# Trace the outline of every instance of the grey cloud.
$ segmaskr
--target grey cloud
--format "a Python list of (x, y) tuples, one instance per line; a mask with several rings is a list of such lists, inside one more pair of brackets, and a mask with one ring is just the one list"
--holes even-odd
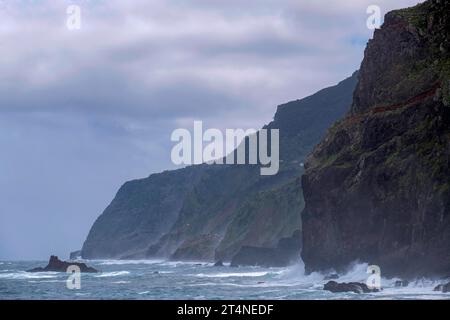
[[(373, 1), (363, 0), (310, 1), (306, 0), (183, 0), (169, 1), (157, 0), (47, 1), (23, 1), (1, 2), (0, 11), (0, 162), (0, 258), (42, 258), (54, 252), (64, 256), (70, 250), (79, 248), (91, 224), (124, 181), (173, 167), (170, 161), (170, 132), (182, 125), (190, 129), (193, 120), (205, 120), (205, 127), (230, 128), (238, 127), (257, 128), (270, 121), (278, 104), (302, 97), (341, 80), (358, 68), (364, 48), (364, 40), (372, 35), (366, 27), (366, 7)], [(71, 33), (65, 27), (65, 10), (68, 4), (79, 4), (82, 9), (82, 29)], [(384, 13), (393, 8), (416, 4), (415, 0), (379, 1)]]

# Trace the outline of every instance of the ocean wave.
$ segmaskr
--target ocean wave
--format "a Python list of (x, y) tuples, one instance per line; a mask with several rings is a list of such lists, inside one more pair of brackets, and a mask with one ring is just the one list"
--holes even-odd
[(55, 280), (30, 280), (27, 282), (32, 283), (64, 283), (68, 281), (66, 280), (59, 280), (53, 279)]
[(144, 295), (150, 293), (150, 291), (145, 291), (137, 293), (140, 295)]
[(208, 266), (212, 264), (210, 264), (205, 262), (197, 261), (168, 261), (166, 260), (160, 263), (163, 266), (175, 267), (182, 266)]
[(242, 283), (224, 282), (220, 282), (220, 285), (216, 282), (205, 282), (203, 283), (187, 284), (186, 287), (199, 287), (206, 286), (217, 287), (218, 285), (223, 286), (239, 287), (244, 288), (267, 288), (280, 287), (279, 285), (269, 282)]
[(8, 273), (4, 273), (0, 274), (0, 279), (13, 279), (17, 280), (36, 279), (43, 279), (56, 278), (58, 277), (58, 273), (54, 272), (43, 272), (31, 273), (23, 271), (19, 271), (19, 272)]
[(218, 278), (237, 277), (262, 277), (267, 275), (271, 272), (266, 271), (263, 271), (259, 272), (252, 272), (232, 273), (225, 273), (207, 274), (201, 273), (194, 275), (200, 277), (214, 278)]
[[(367, 294), (358, 297), (365, 299), (436, 299), (449, 298), (450, 294), (445, 294), (441, 292), (437, 292), (433, 291), (434, 287), (443, 282), (429, 279), (418, 279), (414, 281), (410, 281), (408, 285), (404, 287), (396, 287), (395, 284), (400, 278), (389, 278), (381, 277), (381, 286), (382, 290), (379, 292)], [(304, 268), (304, 264), (301, 262), (296, 265), (285, 269), (275, 281), (270, 283), (270, 285), (278, 284), (279, 285), (287, 284), (291, 286), (296, 286), (310, 289), (317, 293), (323, 290), (323, 285), (330, 280), (325, 280), (325, 277), (336, 272), (332, 271), (326, 273), (314, 272), (310, 274), (306, 274)], [(337, 282), (358, 282), (365, 283), (369, 275), (366, 270), (370, 264), (358, 262), (354, 262), (347, 272), (339, 275)], [(337, 298), (346, 294), (331, 294), (327, 293), (328, 298)]]
[(102, 273), (98, 275), (94, 276), (97, 278), (108, 277), (113, 277), (127, 275), (131, 273), (128, 271), (115, 271), (113, 272), (108, 272)]
[(128, 265), (147, 264), (159, 264), (165, 262), (165, 260), (94, 260), (90, 261), (100, 265)]

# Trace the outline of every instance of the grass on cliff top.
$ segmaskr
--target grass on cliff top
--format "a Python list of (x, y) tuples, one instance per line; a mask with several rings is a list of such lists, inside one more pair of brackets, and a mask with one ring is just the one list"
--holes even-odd
[(404, 18), (411, 24), (417, 27), (422, 28), (426, 28), (427, 24), (427, 16), (431, 9), (431, 4), (430, 0), (412, 7), (392, 11), (396, 14)]

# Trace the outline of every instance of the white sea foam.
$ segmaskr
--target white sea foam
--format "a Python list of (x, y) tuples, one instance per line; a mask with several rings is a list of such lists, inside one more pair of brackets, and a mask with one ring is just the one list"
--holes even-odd
[(137, 294), (141, 295), (144, 295), (150, 293), (150, 291), (145, 291), (144, 292), (140, 292)]
[(128, 265), (147, 264), (159, 264), (165, 262), (165, 260), (93, 260), (92, 262), (96, 263), (100, 265)]
[(29, 279), (40, 279), (57, 278), (58, 273), (54, 272), (43, 272), (31, 273), (23, 271), (19, 271), (19, 272), (8, 273), (4, 273), (0, 274), (0, 279), (14, 279), (18, 280)]
[[(444, 294), (440, 292), (433, 292), (435, 286), (443, 281), (435, 281), (428, 279), (421, 279), (414, 281), (410, 281), (407, 287), (395, 287), (395, 282), (401, 279), (395, 278), (390, 279), (383, 277), (381, 280), (382, 290), (379, 292), (361, 295), (355, 295), (359, 298), (364, 299), (435, 299), (450, 298), (450, 294)], [(266, 286), (279, 285), (297, 286), (300, 288), (308, 288), (312, 290), (311, 294), (314, 295), (323, 290), (323, 285), (329, 280), (325, 280), (326, 274), (316, 272), (306, 275), (303, 262), (299, 262), (297, 265), (287, 268), (273, 281), (268, 282)], [(367, 272), (368, 264), (355, 262), (345, 274), (340, 274), (336, 282), (358, 282), (365, 283), (369, 275)], [(328, 298), (339, 298), (346, 294), (336, 294), (326, 293)], [(356, 296), (352, 295), (353, 299)]]
[(131, 273), (128, 271), (116, 271), (114, 272), (108, 272), (102, 273), (98, 275), (94, 276), (98, 278), (107, 277), (113, 277), (127, 275)]
[(268, 275), (271, 272), (244, 272), (240, 273), (223, 273), (209, 274), (199, 273), (201, 274), (196, 274), (196, 276), (201, 277), (214, 278), (218, 278), (237, 277), (260, 277)]
[(204, 262), (198, 261), (168, 261), (166, 260), (161, 263), (162, 266), (176, 267), (181, 266), (209, 266), (209, 264)]
[(67, 281), (68, 280), (30, 280), (27, 282), (32, 283), (63, 283)]

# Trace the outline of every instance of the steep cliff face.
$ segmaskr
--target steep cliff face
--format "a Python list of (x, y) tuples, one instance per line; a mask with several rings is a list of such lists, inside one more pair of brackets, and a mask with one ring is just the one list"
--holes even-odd
[(170, 229), (175, 221), (187, 195), (200, 180), (205, 170), (204, 166), (198, 166), (174, 171), (168, 171), (150, 176), (149, 178), (127, 182), (120, 189), (112, 202), (94, 223), (84, 244), (82, 250), (82, 258), (111, 258), (126, 257), (130, 255), (143, 255), (148, 248), (149, 243), (155, 242)]
[(357, 78), (356, 74), (332, 87), (323, 90), (309, 97), (279, 106), (274, 119), (266, 128), (280, 130), (280, 172), (274, 176), (261, 176), (259, 166), (239, 165), (202, 165), (154, 175), (148, 178), (126, 183), (109, 206), (94, 224), (82, 249), (83, 258), (135, 258), (168, 257), (179, 260), (212, 260), (217, 259), (230, 260), (242, 246), (276, 247), (280, 239), (290, 237), (297, 230), (301, 230), (300, 213), (303, 208), (301, 184), (297, 178), (303, 173), (303, 161), (331, 124), (344, 115), (350, 105)]
[(379, 265), (383, 274), (407, 276), (450, 275), (450, 109), (449, 105), (450, 75), (449, 37), (450, 23), (450, 1), (426, 1), (415, 7), (388, 13), (381, 29), (375, 31), (373, 39), (369, 41), (362, 64), (351, 110), (345, 118), (334, 125), (307, 160), (305, 174), (302, 179), (306, 206), (302, 214), (303, 224), (303, 258), (307, 271), (344, 268), (353, 261), (360, 260)]

